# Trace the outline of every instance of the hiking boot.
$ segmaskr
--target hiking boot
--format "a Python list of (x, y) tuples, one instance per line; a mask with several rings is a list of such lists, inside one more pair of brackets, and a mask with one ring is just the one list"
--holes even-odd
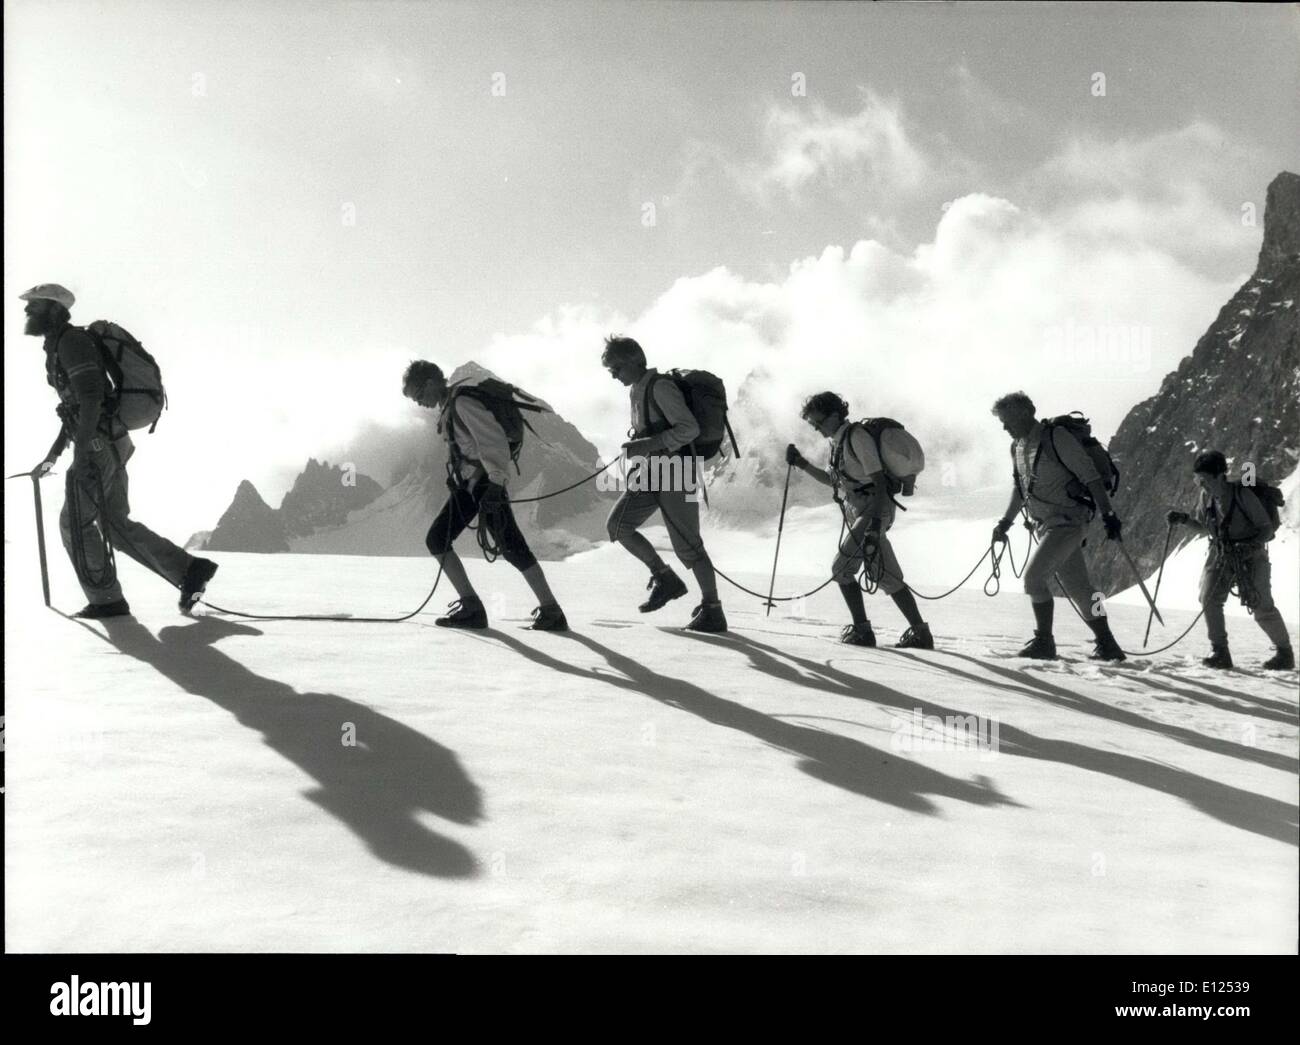
[(637, 607), (641, 613), (652, 612), (662, 607), (668, 602), (686, 594), (688, 590), (685, 584), (672, 569), (666, 567), (662, 572), (653, 573), (646, 587), (651, 593), (648, 599)]
[(867, 622), (848, 624), (841, 631), (841, 643), (874, 648), (877, 643), (871, 624)]
[(569, 629), (565, 615), (558, 604), (553, 604), (548, 606), (540, 606), (532, 611), (533, 622), (529, 630), (557, 632), (567, 632)]
[(101, 604), (89, 604), (72, 616), (79, 619), (100, 619), (125, 616), (131, 616), (130, 607), (125, 599), (120, 599), (113, 602)]
[(219, 565), (211, 560), (195, 557), (191, 562), (182, 581), (180, 598), (178, 604), (181, 612), (188, 615), (203, 595), (207, 584), (218, 570)]
[(691, 620), (686, 626), (686, 630), (708, 633), (722, 633), (728, 630), (727, 621), (720, 601), (704, 602), (695, 609)]
[(479, 630), (487, 628), (488, 624), (485, 610), (481, 602), (477, 601), (457, 600), (448, 605), (449, 613), (445, 616), (436, 619), (435, 624), (442, 627), (454, 628), (475, 629)]
[(928, 624), (908, 627), (900, 639), (895, 645), (896, 648), (913, 648), (927, 650), (934, 650), (934, 642)]
[(1210, 656), (1203, 659), (1201, 663), (1207, 667), (1223, 670), (1230, 670), (1234, 667), (1229, 648), (1225, 645), (1214, 645)]
[(1090, 656), (1091, 660), (1120, 662), (1126, 660), (1126, 655), (1112, 634), (1096, 637), (1094, 644), (1094, 651)]
[(1045, 634), (1036, 630), (1033, 637), (1020, 651), (1018, 656), (1023, 658), (1040, 659), (1057, 659), (1057, 653), (1054, 638), (1051, 634)]
[(1294, 670), (1296, 665), (1292, 648), (1288, 646), (1279, 648), (1273, 657), (1263, 663), (1262, 668), (1266, 670)]

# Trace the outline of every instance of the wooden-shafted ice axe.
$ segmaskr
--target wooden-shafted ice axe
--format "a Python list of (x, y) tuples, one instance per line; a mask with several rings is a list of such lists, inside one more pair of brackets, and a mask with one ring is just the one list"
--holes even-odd
[(44, 601), (46, 608), (50, 607), (51, 603), (45, 542), (42, 504), (39, 484), (41, 476), (36, 469), (29, 472), (22, 472), (6, 477), (6, 480), (24, 477), (30, 478), (33, 484), (35, 519), (39, 562)]
[(1165, 623), (1157, 608), (1154, 600), (1148, 590), (1137, 566), (1120, 539), (1117, 541), (1121, 554), (1128, 564), (1136, 578), (1141, 591), (1150, 607), (1151, 614), (1164, 626)]
[(770, 612), (774, 604), (772, 597), (774, 590), (775, 579), (785, 513), (786, 509), (791, 475), (793, 467), (793, 463), (788, 463), (779, 520), (776, 547), (770, 584), (768, 600), (766, 602), (766, 616), (770, 616)]
[(1152, 621), (1155, 614), (1155, 599), (1158, 599), (1159, 590), (1167, 557), (1174, 525), (1171, 521), (1168, 525), (1166, 538), (1162, 552), (1152, 605), (1144, 637), (1143, 645), (1144, 649), (1148, 644)]

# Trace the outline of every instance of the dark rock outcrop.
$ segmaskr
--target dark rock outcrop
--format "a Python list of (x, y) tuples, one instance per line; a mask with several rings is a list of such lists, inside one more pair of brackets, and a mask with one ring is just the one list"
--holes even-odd
[[(1116, 507), (1125, 523), (1125, 545), (1145, 574), (1157, 569), (1166, 533), (1165, 513), (1172, 505), (1188, 510), (1197, 500), (1190, 468), (1196, 453), (1213, 448), (1225, 453), (1234, 479), (1249, 462), (1259, 478), (1277, 483), (1295, 470), (1300, 453), (1300, 350), (1297, 302), (1300, 298), (1300, 176), (1284, 171), (1268, 187), (1263, 241), (1255, 273), (1225, 305), (1193, 351), (1164, 381), (1157, 394), (1132, 408), (1109, 445), (1123, 479)], [(1095, 583), (1108, 594), (1130, 587), (1134, 579), (1111, 542), (1091, 540), (1090, 566)], [(1171, 551), (1190, 537), (1186, 529), (1176, 531)]]
[(289, 551), (281, 516), (264, 501), (251, 482), (245, 480), (240, 483), (231, 505), (222, 516), (205, 545), (205, 550), (271, 553)]
[(384, 490), (374, 479), (341, 466), (332, 466), (327, 462), (319, 462), (312, 458), (296, 479), (293, 486), (283, 499), (279, 510), (286, 535), (291, 538), (312, 535), (320, 529), (340, 526), (347, 522), (348, 513), (372, 503)]

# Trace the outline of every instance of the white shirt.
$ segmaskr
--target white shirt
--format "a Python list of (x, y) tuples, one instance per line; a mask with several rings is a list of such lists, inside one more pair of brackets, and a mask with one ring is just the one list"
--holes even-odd
[[(511, 460), (508, 438), (489, 407), (471, 395), (458, 395), (453, 412), (454, 421), (452, 435), (462, 459), (461, 477), (472, 484), (482, 475), (486, 474), (490, 482), (505, 487), (510, 476)], [(445, 405), (438, 421), (440, 427), (447, 423), (447, 409)]]

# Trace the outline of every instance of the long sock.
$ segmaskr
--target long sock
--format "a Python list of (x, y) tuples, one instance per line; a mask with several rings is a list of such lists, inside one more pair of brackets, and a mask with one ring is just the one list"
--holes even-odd
[(640, 533), (633, 532), (619, 539), (619, 543), (635, 557), (655, 573), (659, 573), (667, 568), (662, 558), (647, 539)]
[(443, 573), (456, 591), (462, 602), (477, 603), (481, 601), (470, 582), (462, 563), (456, 552), (452, 550), (438, 557), (442, 567)]
[(922, 627), (925, 623), (913, 594), (910, 589), (904, 588), (894, 593), (890, 596), (910, 625), (914, 628)]
[(867, 622), (862, 592), (855, 580), (847, 583), (840, 583), (839, 588), (850, 612), (853, 624), (862, 624)]
[(707, 602), (714, 602), (718, 601), (717, 585), (715, 572), (710, 560), (706, 556), (692, 566), (692, 571), (700, 587), (703, 600)]
[(551, 606), (558, 604), (551, 590), (540, 565), (536, 563), (521, 573), (541, 606)]
[(1033, 602), (1032, 606), (1035, 617), (1036, 627), (1036, 632), (1045, 637), (1052, 637), (1054, 610), (1054, 600), (1050, 599), (1041, 602)]

